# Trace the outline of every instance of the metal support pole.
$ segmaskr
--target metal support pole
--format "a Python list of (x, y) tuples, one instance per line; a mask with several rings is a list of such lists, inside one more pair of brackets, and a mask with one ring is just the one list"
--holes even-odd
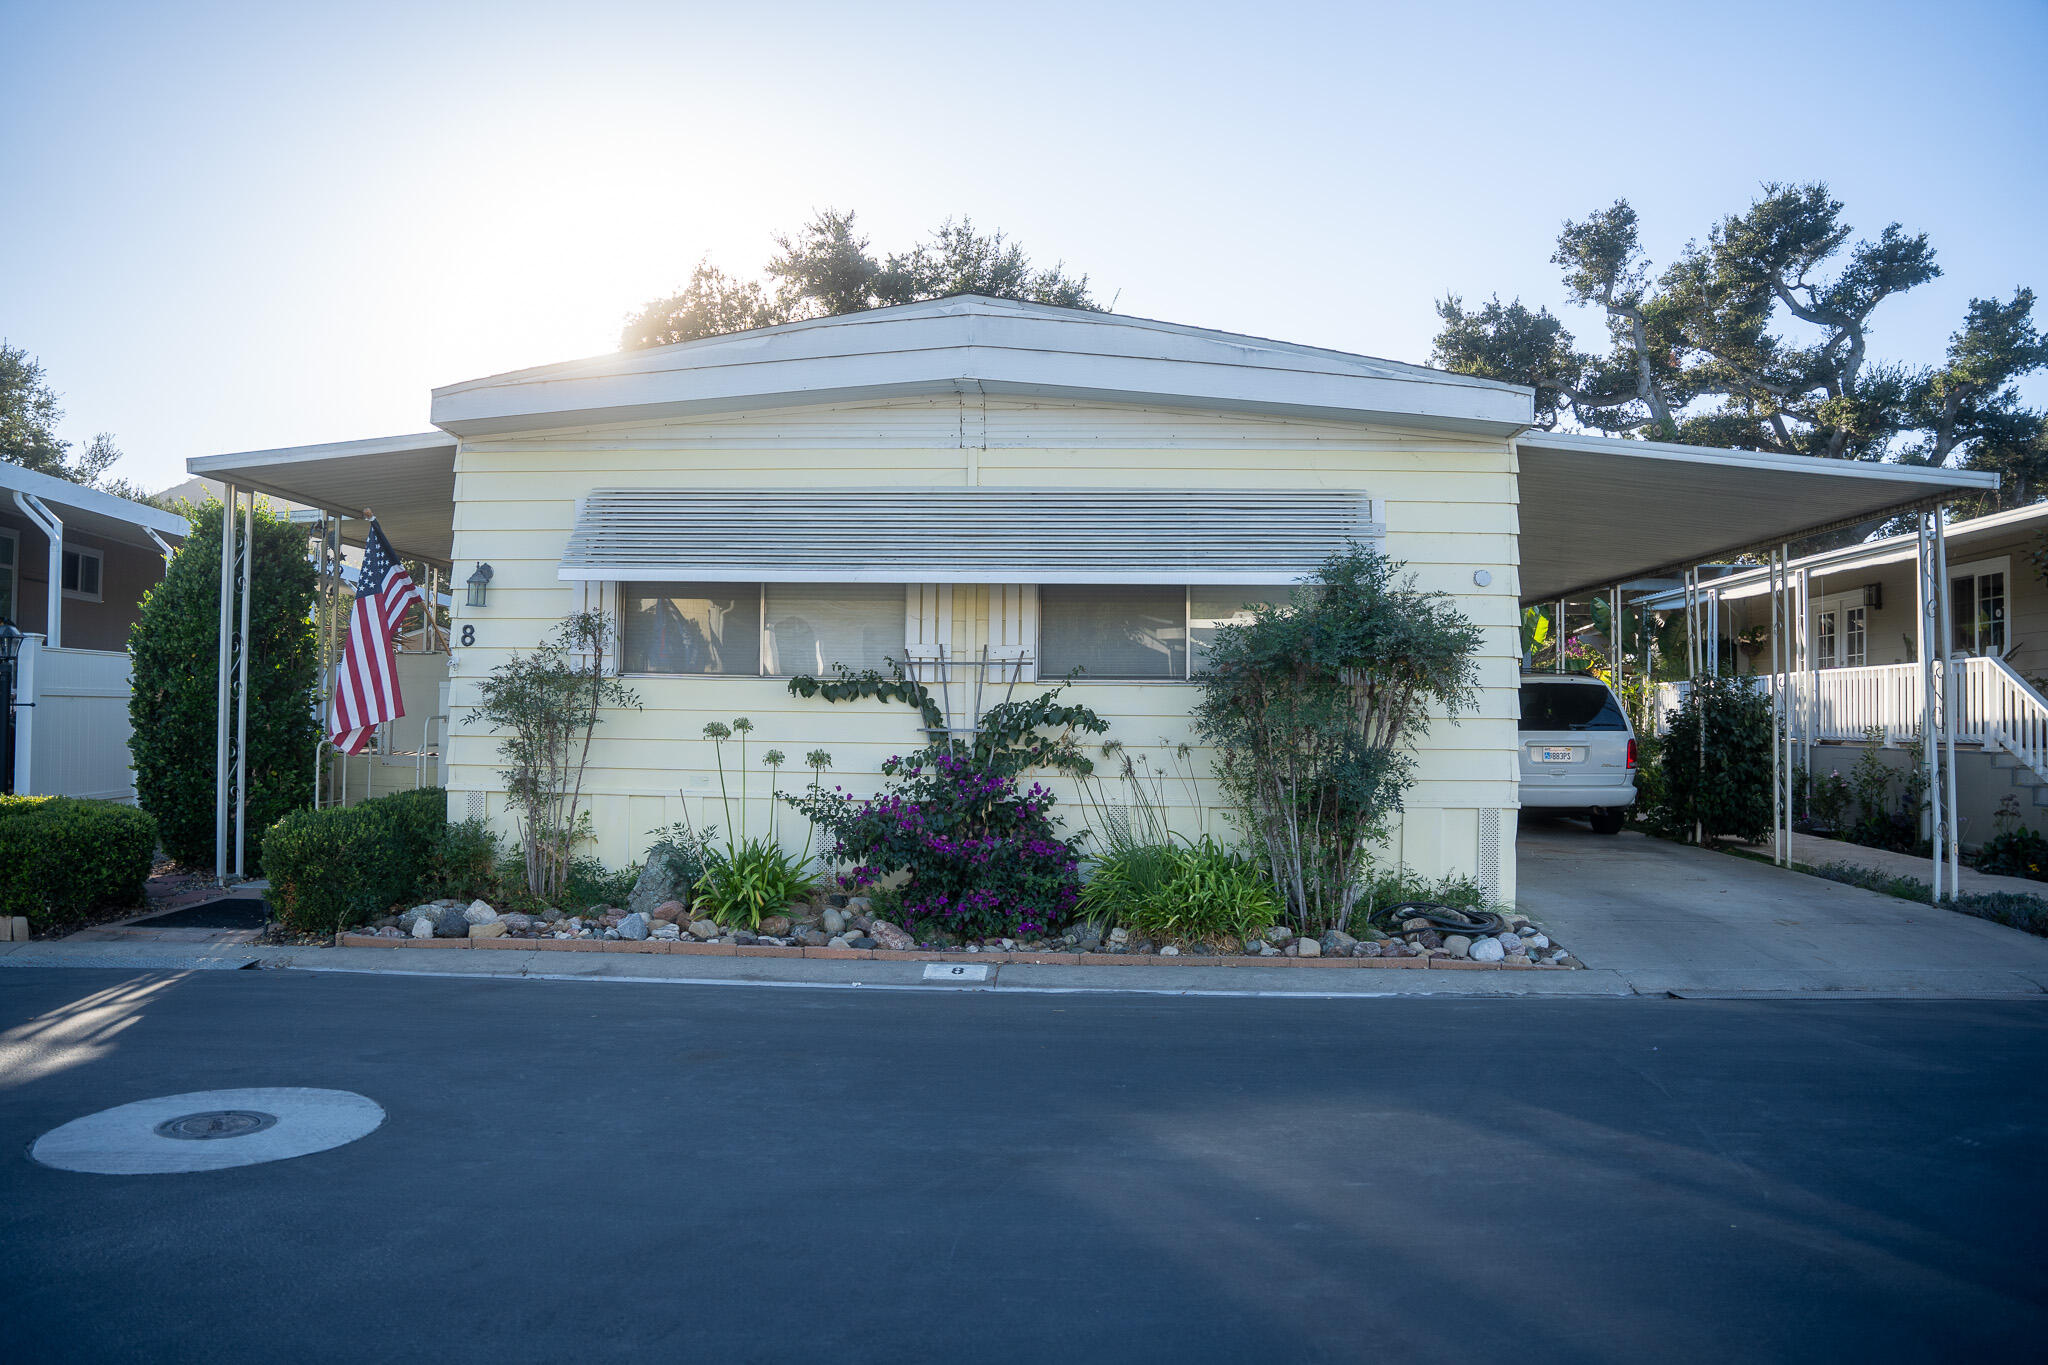
[(1946, 649), (1942, 642), (1945, 613), (1939, 605), (1945, 594), (1931, 539), (1930, 517), (1923, 513), (1916, 519), (1917, 533), (1919, 605), (1921, 645), (1919, 667), (1922, 696), (1921, 736), (1924, 767), (1928, 780), (1930, 849), (1932, 864), (1931, 894), (1936, 904), (1945, 899), (1941, 804), (1944, 793), (1939, 778), (1939, 751), (1936, 726), (1938, 675)]
[(1779, 562), (1775, 550), (1767, 554), (1767, 577), (1769, 585), (1771, 656), (1772, 798), (1773, 862), (1783, 865), (1783, 834), (1779, 796), (1781, 776), (1782, 742), (1780, 725), (1784, 691), (1784, 661), (1785, 647)]
[(1952, 655), (1954, 634), (1948, 585), (1948, 563), (1943, 512), (1938, 506), (1933, 515), (1940, 620), (1939, 625), (1942, 704), (1941, 708), (1943, 809), (1946, 819), (1944, 838), (1948, 864), (1947, 883), (1951, 896), (1960, 894), (1960, 837), (1955, 776), (1956, 678)]
[(1561, 674), (1565, 671), (1565, 646), (1566, 642), (1565, 627), (1565, 602), (1560, 598), (1555, 604), (1554, 615), (1555, 619), (1554, 640), (1554, 672)]
[(1610, 587), (1610, 619), (1609, 642), (1610, 671), (1614, 686), (1618, 692), (1622, 685), (1622, 667), (1623, 653), (1622, 636), (1623, 624), (1621, 587), (1617, 584)]
[(235, 755), (236, 786), (235, 795), (235, 874), (238, 879), (246, 876), (246, 799), (248, 784), (248, 748), (247, 743), (250, 678), (251, 635), (250, 630), (254, 540), (253, 522), (256, 492), (250, 489), (243, 512), (241, 593), (237, 667), (237, 713)]
[(1707, 612), (1706, 636), (1708, 648), (1706, 672), (1713, 677), (1719, 676), (1721, 630), (1720, 623), (1720, 590), (1717, 584), (1708, 595), (1706, 606)]
[(216, 878), (224, 885), (230, 868), (227, 849), (229, 813), (230, 719), (234, 573), (234, 508), (237, 492), (231, 483), (223, 488), (222, 538), (218, 614), (216, 774)]
[(1782, 820), (1784, 847), (1783, 865), (1790, 866), (1798, 768), (1796, 763), (1799, 702), (1798, 681), (1803, 668), (1805, 643), (1801, 618), (1801, 604), (1794, 581), (1788, 543), (1779, 549), (1780, 576), (1785, 598), (1785, 616), (1787, 627), (1787, 669), (1784, 688), (1783, 729), (1779, 740), (1785, 751), (1783, 767)]

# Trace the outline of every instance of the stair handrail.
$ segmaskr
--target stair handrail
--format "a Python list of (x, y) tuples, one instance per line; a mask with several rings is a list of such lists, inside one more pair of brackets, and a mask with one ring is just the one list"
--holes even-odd
[[(2048, 699), (1999, 656), (1984, 656), (1958, 661), (1963, 678), (1959, 696), (1964, 714), (1980, 717), (1986, 742), (2006, 750), (2048, 781)], [(1958, 716), (1959, 728), (1969, 728), (1964, 716)]]

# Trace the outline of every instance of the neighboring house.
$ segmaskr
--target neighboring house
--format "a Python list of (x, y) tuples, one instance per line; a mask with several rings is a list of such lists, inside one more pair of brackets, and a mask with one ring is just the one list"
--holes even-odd
[(0, 757), (17, 793), (134, 799), (128, 751), (129, 634), (147, 590), (162, 579), (170, 552), (187, 531), (186, 521), (177, 515), (14, 465), (0, 462), (0, 613), (29, 636), (16, 670), (14, 753)]
[[(1956, 704), (1958, 835), (1964, 846), (1978, 845), (1994, 831), (1993, 819), (2006, 796), (2016, 797), (2024, 824), (2048, 832), (2048, 703), (2041, 684), (2048, 679), (2048, 587), (2034, 564), (2048, 530), (2048, 502), (1949, 524), (1946, 528), (1947, 581), (1942, 590), (1949, 613)], [(1880, 731), (1888, 763), (1903, 770), (1916, 758), (1920, 741), (1923, 691), (1918, 620), (1919, 569), (1916, 536), (1888, 537), (1789, 561), (1792, 582), (1805, 584), (1806, 606), (1793, 614), (1803, 620), (1809, 667), (1796, 688), (1794, 734), (1812, 743), (1812, 771), (1847, 771), (1861, 757), (1869, 730)], [(1773, 667), (1768, 571), (1754, 568), (1706, 584), (1707, 614), (1738, 674), (1770, 675)], [(1643, 600), (1655, 610), (1681, 609), (1682, 596), (1669, 593)]]
[[(624, 675), (645, 706), (606, 714), (587, 774), (596, 854), (616, 866), (643, 856), (655, 832), (683, 817), (725, 825), (707, 722), (752, 719), (751, 765), (766, 748), (833, 753), (831, 780), (861, 794), (880, 786), (882, 761), (924, 742), (908, 707), (794, 698), (786, 677), (907, 657), (928, 673), (951, 661), (956, 711), (968, 708), (984, 648), (1032, 694), (1078, 668), (1069, 697), (1100, 712), (1133, 750), (1192, 741), (1193, 675), (1213, 629), (1248, 603), (1287, 589), (1348, 539), (1381, 546), (1483, 628), (1477, 713), (1432, 725), (1384, 857), (1431, 876), (1465, 874), (1513, 897), (1520, 604), (1586, 594), (1855, 516), (1873, 516), (1996, 484), (1989, 476), (1533, 432), (1530, 390), (1412, 365), (1129, 317), (967, 296), (518, 371), (435, 390), (431, 434), (196, 458), (191, 472), (356, 519), (370, 506), (399, 552), (449, 570), (453, 583), (492, 566), (485, 604), (455, 606), (444, 768), (453, 817), (477, 815), (510, 832), (496, 739), (468, 716), (480, 679), (582, 607), (613, 614), (622, 640), (608, 667)], [(1189, 758), (1198, 798), (1167, 791), (1177, 829), (1230, 835), (1204, 749)], [(765, 828), (767, 773), (754, 768), (755, 828)], [(1070, 781), (1056, 781), (1076, 828), (1088, 818)], [(434, 710), (427, 678), (407, 707)]]

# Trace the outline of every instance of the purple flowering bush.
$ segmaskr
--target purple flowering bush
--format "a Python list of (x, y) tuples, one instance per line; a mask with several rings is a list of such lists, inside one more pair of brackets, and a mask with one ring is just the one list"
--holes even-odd
[(906, 875), (899, 889), (905, 915), (914, 925), (967, 937), (1022, 936), (1052, 932), (1070, 919), (1079, 897), (1078, 852), (1058, 831), (1053, 795), (1037, 783), (1021, 790), (1016, 778), (981, 770), (962, 757), (930, 751), (884, 765), (894, 779), (889, 790), (859, 801), (839, 789), (787, 799), (834, 839), (825, 857), (848, 867), (838, 879), (849, 890), (869, 890), (898, 872)]

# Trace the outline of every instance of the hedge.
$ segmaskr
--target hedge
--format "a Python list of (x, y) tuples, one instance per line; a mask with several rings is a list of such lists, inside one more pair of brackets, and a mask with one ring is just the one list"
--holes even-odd
[(46, 927), (102, 907), (139, 907), (158, 845), (157, 821), (142, 810), (115, 803), (62, 797), (0, 796), (0, 914), (26, 916), (34, 928)]
[(324, 934), (377, 917), (394, 905), (418, 896), (431, 874), (447, 828), (445, 790), (436, 786), (374, 798), (353, 806), (297, 811), (283, 817), (263, 835), (263, 866), (271, 885), (270, 903), (285, 928)]

